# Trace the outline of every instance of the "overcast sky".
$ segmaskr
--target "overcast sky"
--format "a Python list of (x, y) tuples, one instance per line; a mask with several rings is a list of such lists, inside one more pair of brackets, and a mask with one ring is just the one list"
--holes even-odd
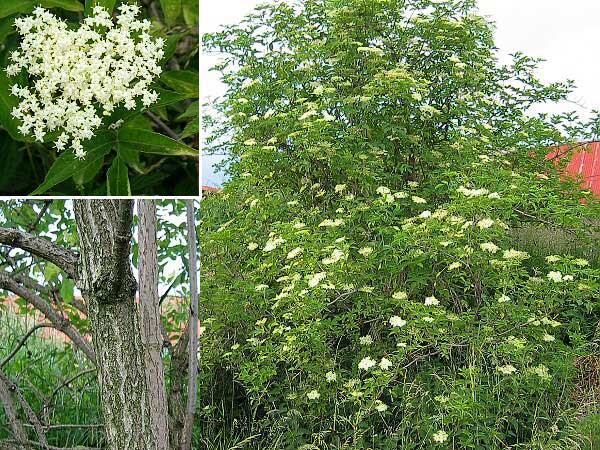
[[(546, 59), (539, 74), (543, 81), (559, 81), (573, 79), (577, 88), (570, 99), (583, 106), (582, 109), (570, 103), (554, 108), (550, 111), (577, 109), (583, 117), (592, 109), (600, 109), (600, 88), (597, 81), (600, 63), (595, 54), (600, 47), (600, 34), (598, 30), (598, 19), (600, 15), (600, 2), (596, 0), (525, 0), (479, 0), (480, 12), (496, 23), (495, 41), (500, 53), (501, 61), (505, 61), (508, 54), (521, 51), (530, 56)], [(203, 33), (218, 30), (221, 25), (235, 23), (265, 0), (207, 0), (201, 2), (201, 29)], [(225, 89), (216, 72), (208, 72), (209, 68), (217, 58), (204, 55), (201, 64), (201, 90), (205, 98), (213, 98), (222, 94)], [(222, 177), (211, 170), (211, 166), (221, 158), (206, 155), (203, 159), (203, 184), (218, 185)]]

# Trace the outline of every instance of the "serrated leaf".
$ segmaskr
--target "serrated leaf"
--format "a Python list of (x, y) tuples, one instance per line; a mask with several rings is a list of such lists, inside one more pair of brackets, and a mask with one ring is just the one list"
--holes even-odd
[(109, 13), (112, 13), (116, 2), (116, 0), (85, 0), (85, 16), (91, 16), (94, 6), (102, 6), (107, 9)]
[(13, 1), (2, 0), (0, 3), (0, 19), (17, 13), (25, 13), (33, 11), (34, 1), (30, 0), (11, 0)]
[(127, 167), (123, 160), (118, 155), (113, 161), (107, 172), (107, 195), (111, 196), (130, 196), (131, 194)]
[(119, 142), (128, 145), (135, 146), (140, 152), (173, 156), (199, 156), (198, 150), (192, 148), (180, 142), (158, 133), (141, 129), (127, 128), (119, 129), (118, 138)]
[(181, 12), (181, 0), (160, 0), (161, 8), (165, 17), (165, 21), (169, 26), (174, 24), (179, 16)]
[(73, 176), (76, 172), (88, 170), (92, 166), (97, 165), (99, 159), (103, 160), (108, 153), (115, 142), (112, 133), (101, 131), (95, 137), (88, 141), (83, 141), (84, 148), (87, 152), (85, 158), (81, 159), (76, 156), (72, 150), (65, 151), (56, 159), (46, 175), (45, 180), (31, 195), (38, 195), (43, 193), (58, 184)]
[(189, 122), (184, 129), (181, 135), (182, 139), (199, 133), (199, 120), (192, 120), (194, 121)]
[(162, 73), (160, 78), (162, 82), (177, 92), (184, 94), (190, 98), (197, 98), (199, 95), (199, 73), (187, 70), (179, 70), (177, 71), (167, 71)]
[(40, 0), (39, 2), (41, 6), (47, 8), (58, 7), (69, 11), (73, 11), (77, 12), (84, 11), (84, 5), (76, 0)]
[(193, 117), (199, 117), (199, 101), (195, 101), (188, 107), (186, 111), (179, 116), (178, 119), (181, 119)]

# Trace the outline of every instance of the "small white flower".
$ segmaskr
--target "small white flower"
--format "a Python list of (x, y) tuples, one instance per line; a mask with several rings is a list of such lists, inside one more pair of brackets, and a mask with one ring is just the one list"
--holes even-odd
[(256, 291), (261, 291), (267, 289), (269, 286), (265, 284), (259, 284), (261, 285), (257, 285), (255, 288)]
[(424, 218), (424, 219), (428, 218), (432, 215), (431, 211), (427, 210), (421, 212), (419, 216), (420, 218)]
[(456, 269), (462, 267), (462, 263), (457, 261), (452, 263), (448, 266), (448, 270), (451, 271)]
[(383, 357), (380, 362), (379, 365), (382, 370), (389, 370), (392, 366), (393, 365), (391, 361), (388, 359), (384, 357)]
[(334, 191), (337, 193), (339, 193), (343, 192), (346, 188), (346, 184), (339, 184), (334, 187)]
[(363, 256), (367, 256), (373, 252), (373, 248), (371, 247), (364, 247), (360, 249), (357, 252)]
[(513, 365), (507, 364), (509, 365), (499, 366), (497, 367), (497, 371), (505, 375), (510, 375), (518, 371), (517, 370)]
[(308, 286), (312, 288), (312, 287), (316, 287), (326, 276), (326, 272), (319, 272), (310, 276), (308, 283)]
[(435, 306), (439, 305), (440, 302), (439, 301), (435, 296), (429, 296), (431, 297), (426, 297), (424, 304), (427, 306)]
[(412, 196), (411, 198), (413, 202), (419, 204), (424, 204), (428, 202), (423, 198), (416, 196)]
[(326, 265), (330, 265), (335, 263), (339, 261), (345, 257), (345, 253), (342, 251), (338, 249), (334, 249), (330, 257), (322, 259), (322, 263)]
[(563, 281), (573, 281), (574, 279), (573, 275), (564, 275), (563, 277)]
[(490, 218), (486, 218), (481, 220), (477, 223), (477, 226), (482, 229), (486, 229), (489, 228), (494, 225), (495, 221)]
[(377, 188), (376, 192), (381, 195), (390, 194), (391, 190), (387, 187), (383, 186), (381, 186)]
[(555, 337), (554, 336), (547, 333), (545, 335), (544, 333), (543, 340), (546, 342), (551, 342), (555, 341)]
[(434, 442), (441, 443), (442, 443), (446, 442), (448, 438), (448, 434), (444, 431), (442, 430), (438, 430), (433, 436), (433, 438)]
[(510, 297), (504, 294), (503, 294), (498, 298), (498, 302), (501, 303), (506, 303), (511, 301)]
[(529, 257), (529, 256), (528, 252), (518, 251), (514, 249), (509, 249), (511, 250), (505, 250), (503, 253), (503, 258), (506, 259), (525, 259)]
[(292, 259), (299, 255), (303, 252), (303, 249), (300, 247), (296, 247), (288, 253), (286, 258), (288, 259)]
[(406, 300), (408, 297), (406, 292), (402, 291), (397, 291), (399, 292), (395, 292), (392, 294), (392, 298), (398, 300)]
[(363, 345), (369, 345), (373, 343), (373, 340), (371, 336), (369, 335), (364, 335), (366, 336), (361, 336), (359, 339), (360, 344)]
[(422, 320), (427, 323), (431, 323), (434, 322), (434, 318), (427, 316), (425, 318), (424, 316)]
[(337, 374), (334, 372), (330, 371), (328, 372), (327, 372), (325, 376), (326, 380), (328, 383), (335, 382), (337, 379)]
[(560, 261), (560, 257), (557, 255), (550, 255), (545, 258), (548, 263), (552, 263)]
[(491, 242), (485, 242), (487, 243), (483, 243), (480, 245), (481, 249), (490, 253), (496, 253), (499, 249), (500, 248), (493, 243)]
[(395, 328), (405, 327), (404, 326), (408, 323), (400, 317), (398, 316), (392, 316), (389, 320), (390, 325)]
[(385, 412), (388, 408), (388, 406), (380, 400), (376, 400), (375, 403), (375, 409), (379, 412)]
[(264, 252), (269, 252), (273, 250), (283, 243), (287, 242), (282, 238), (280, 237), (270, 238), (266, 243), (263, 249)]
[(552, 271), (547, 274), (547, 278), (551, 280), (556, 283), (563, 281), (563, 277), (561, 272), (559, 271)]
[(375, 366), (376, 362), (372, 359), (369, 357), (365, 357), (359, 362), (358, 367), (359, 369), (367, 371), (368, 370), (372, 367)]
[(247, 245), (247, 248), (252, 251), (253, 250), (257, 249), (258, 247), (258, 243), (254, 242), (252, 242)]
[(306, 395), (309, 400), (315, 400), (320, 398), (320, 393), (316, 390), (310, 390)]

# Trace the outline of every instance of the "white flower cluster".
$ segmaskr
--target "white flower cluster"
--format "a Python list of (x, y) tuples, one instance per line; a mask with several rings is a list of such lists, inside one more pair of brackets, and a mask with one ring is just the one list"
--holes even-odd
[(102, 116), (109, 116), (119, 104), (130, 110), (136, 107), (136, 98), (140, 98), (143, 105), (147, 107), (158, 99), (158, 94), (149, 88), (154, 78), (162, 72), (158, 64), (163, 55), (163, 39), (151, 37), (148, 31), (151, 25), (148, 20), (136, 20), (139, 10), (139, 6), (124, 4), (119, 7), (120, 13), (115, 24), (107, 10), (100, 6), (93, 8), (93, 16), (85, 18), (78, 30), (71, 30), (66, 23), (41, 7), (36, 8), (31, 16), (15, 19), (15, 26), (22, 37), (20, 48), (13, 52), (10, 57), (12, 64), (5, 69), (8, 75), (13, 76), (25, 69), (34, 82), (32, 87), (12, 85), (12, 94), (21, 100), (19, 105), (13, 109), (12, 115), (23, 123), (18, 130), (25, 135), (32, 135), (41, 142), (48, 131), (64, 130), (54, 143), (59, 151), (65, 149), (69, 141), (76, 155), (81, 158), (86, 155), (81, 142), (91, 138), (102, 123)]

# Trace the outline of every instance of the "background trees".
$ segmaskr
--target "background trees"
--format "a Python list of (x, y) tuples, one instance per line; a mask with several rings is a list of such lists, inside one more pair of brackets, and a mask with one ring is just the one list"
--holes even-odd
[[(535, 76), (536, 61), (518, 53), (509, 67), (495, 61), (491, 25), (473, 12), (473, 1), (306, 1), (296, 5), (264, 6), (239, 24), (205, 37), (205, 49), (223, 54), (219, 69), (230, 89), (207, 123), (212, 149), (230, 155), (228, 170), (231, 177), (222, 194), (210, 196), (202, 204), (203, 309), (211, 321), (204, 336), (203, 387), (213, 408), (204, 408), (205, 444), (217, 446), (225, 437), (251, 448), (432, 448), (445, 445), (455, 448), (575, 448), (590, 439), (578, 418), (596, 412), (597, 397), (590, 404), (577, 396), (579, 358), (597, 357), (598, 291), (598, 260), (592, 258), (599, 214), (597, 198), (560, 173), (562, 161), (545, 158), (552, 146), (595, 137), (596, 123), (582, 124), (570, 117), (531, 113), (529, 106), (566, 98), (569, 83), (542, 84)], [(572, 237), (578, 244), (557, 256), (526, 246), (516, 238), (523, 227), (538, 233), (558, 229)]]
[[(12, 441), (29, 448), (32, 437), (23, 427), (33, 424), (39, 444), (64, 445), (72, 439), (76, 445), (102, 446), (104, 441), (114, 449), (180, 448), (181, 433), (169, 433), (168, 426), (176, 429), (182, 420), (186, 397), (181, 394), (187, 383), (187, 337), (188, 309), (182, 298), (189, 293), (185, 220), (177, 224), (176, 217), (184, 212), (184, 202), (164, 202), (160, 204), (158, 223), (154, 213), (154, 201), (139, 201), (139, 244), (131, 239), (135, 221), (133, 201), (81, 200), (65, 206), (65, 202), (7, 202), (2, 205), (2, 214), (8, 226), (0, 229), (0, 241), (3, 245), (3, 273), (0, 278), (2, 289), (20, 297), (4, 305), (16, 303), (23, 315), (32, 306), (46, 317), (43, 327), (52, 327), (64, 333), (78, 350), (42, 343), (53, 350), (51, 356), (42, 351), (38, 357), (47, 359), (53, 364), (37, 370), (55, 372), (60, 378), (59, 385), (41, 384), (30, 372), (29, 367), (13, 373), (23, 352), (38, 353), (31, 337), (38, 325), (14, 346), (22, 325), (13, 327), (5, 316), (3, 329), (6, 345), (2, 367), (4, 388), (0, 393), (5, 404), (4, 414), (11, 426)], [(102, 418), (88, 423), (53, 423), (52, 418), (69, 416), (68, 408), (79, 409), (70, 401), (58, 408), (54, 403), (59, 392), (84, 375), (97, 370)], [(183, 270), (177, 274), (166, 274), (163, 270), (170, 260), (184, 261)], [(94, 391), (91, 402), (85, 405), (85, 415), (98, 415)], [(131, 263), (139, 269), (140, 284), (139, 311), (135, 297), (137, 285)], [(166, 392), (162, 363), (163, 348), (168, 356), (166, 366), (170, 387)], [(178, 408), (167, 409), (167, 395), (184, 403)], [(73, 398), (76, 403), (90, 396), (89, 387)], [(169, 286), (159, 299), (157, 288), (159, 278), (164, 286)], [(79, 372), (71, 376), (72, 367), (64, 367), (65, 363), (75, 366)], [(69, 436), (69, 428), (77, 429), (75, 437)], [(173, 368), (179, 374), (175, 379), (169, 375)], [(159, 228), (158, 240), (153, 236)], [(168, 436), (176, 437), (169, 444)], [(19, 384), (12, 380), (17, 375)]]

